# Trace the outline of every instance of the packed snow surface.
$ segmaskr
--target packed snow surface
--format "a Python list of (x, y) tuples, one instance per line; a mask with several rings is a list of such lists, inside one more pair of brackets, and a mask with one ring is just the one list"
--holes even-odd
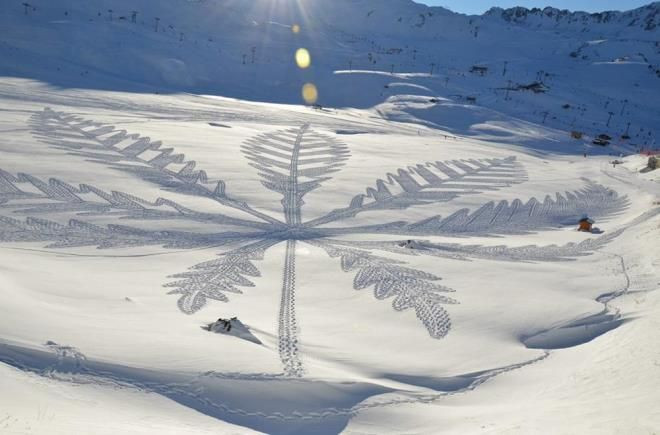
[[(590, 14), (544, 9), (493, 9), (482, 16), (466, 16), (404, 0), (80, 1), (5, 2), (0, 20), (0, 394), (0, 434), (244, 434), (654, 433), (660, 425), (660, 188), (658, 170), (645, 169), (657, 147), (660, 113), (659, 3), (631, 11)], [(576, 231), (585, 216), (595, 221), (591, 231)], [(310, 54), (310, 64), (294, 61), (300, 48)]]

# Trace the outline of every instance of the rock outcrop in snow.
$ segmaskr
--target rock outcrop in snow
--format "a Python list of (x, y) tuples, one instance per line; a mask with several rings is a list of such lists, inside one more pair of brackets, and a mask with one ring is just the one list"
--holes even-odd
[(524, 7), (516, 7), (504, 9), (499, 7), (492, 8), (483, 15), (486, 17), (500, 18), (507, 22), (538, 27), (548, 27), (581, 28), (585, 30), (592, 26), (597, 30), (599, 25), (638, 27), (646, 31), (654, 31), (660, 23), (660, 2), (656, 2), (633, 10), (623, 12), (617, 11), (608, 11), (595, 13), (575, 12), (550, 7), (529, 9)]

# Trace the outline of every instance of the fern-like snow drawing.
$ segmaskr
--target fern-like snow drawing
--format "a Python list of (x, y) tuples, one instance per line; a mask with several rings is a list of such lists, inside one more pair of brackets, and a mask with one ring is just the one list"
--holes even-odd
[[(25, 173), (0, 172), (0, 242), (39, 242), (50, 248), (98, 247), (103, 249), (154, 246), (179, 249), (223, 247), (219, 256), (171, 277), (169, 294), (178, 296), (178, 309), (187, 314), (197, 313), (211, 301), (227, 302), (255, 284), (253, 280), (261, 275), (257, 265), (271, 246), (286, 243), (279, 317), (279, 352), (285, 376), (303, 377), (296, 311), (296, 248), (302, 242), (325, 251), (330, 258), (339, 260), (342, 271), (353, 274), (354, 290), (371, 289), (378, 300), (390, 300), (395, 311), (413, 311), (433, 339), (441, 339), (451, 331), (451, 316), (445, 307), (458, 303), (455, 290), (440, 284), (441, 276), (408, 266), (403, 257), (426, 255), (463, 261), (474, 258), (504, 261), (563, 261), (590, 254), (618, 235), (618, 231), (583, 243), (562, 246), (488, 247), (455, 243), (436, 244), (418, 238), (437, 235), (459, 237), (520, 234), (572, 224), (585, 212), (598, 220), (617, 215), (629, 205), (627, 199), (602, 186), (586, 181), (583, 189), (538, 199), (490, 202), (473, 211), (464, 209), (445, 217), (438, 215), (417, 223), (403, 220), (367, 226), (332, 225), (370, 211), (391, 210), (398, 214), (413, 206), (437, 207), (463, 195), (474, 195), (525, 182), (527, 174), (515, 158), (425, 162), (388, 173), (342, 207), (308, 220), (303, 216), (304, 198), (333, 177), (351, 156), (348, 146), (334, 138), (314, 131), (309, 125), (259, 135), (245, 142), (241, 151), (258, 173), (264, 188), (281, 196), (282, 218), (264, 214), (245, 201), (231, 196), (224, 181), (212, 178), (193, 161), (152, 139), (47, 108), (32, 116), (30, 123), (36, 137), (54, 148), (127, 173), (164, 191), (204, 198), (233, 211), (229, 214), (192, 209), (165, 197), (143, 198), (121, 191), (108, 192), (88, 184), (73, 185), (56, 178), (44, 180)], [(222, 232), (196, 232), (173, 230), (144, 230), (137, 223), (160, 221), (159, 228), (175, 221), (212, 224), (229, 228)], [(351, 240), (354, 234), (387, 234), (416, 239), (418, 249), (407, 249), (395, 241), (370, 242)], [(122, 219), (126, 223), (103, 225), (90, 222), (95, 217)], [(68, 215), (68, 222), (61, 222), (62, 214)]]

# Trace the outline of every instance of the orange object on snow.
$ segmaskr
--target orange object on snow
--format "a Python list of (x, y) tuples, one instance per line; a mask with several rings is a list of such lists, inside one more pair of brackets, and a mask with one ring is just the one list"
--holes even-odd
[(594, 221), (593, 220), (588, 218), (589, 217), (583, 217), (579, 222), (579, 226), (578, 231), (592, 232), (592, 227), (594, 223)]

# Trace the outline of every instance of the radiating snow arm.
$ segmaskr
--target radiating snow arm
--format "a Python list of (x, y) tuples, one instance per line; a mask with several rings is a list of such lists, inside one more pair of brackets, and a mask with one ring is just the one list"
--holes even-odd
[(262, 178), (262, 184), (267, 188), (282, 195), (282, 203), (286, 224), (297, 226), (301, 224), (301, 212), (304, 195), (320, 187), (323, 182), (330, 179), (327, 175), (337, 171), (348, 157), (349, 153), (347, 146), (331, 137), (314, 132), (306, 124), (302, 127), (263, 134), (247, 141), (243, 146), (243, 153)]
[(376, 187), (367, 189), (366, 193), (355, 196), (348, 207), (334, 210), (322, 217), (306, 222), (306, 226), (313, 227), (353, 217), (362, 212), (378, 210), (406, 209), (412, 206), (447, 202), (459, 196), (503, 188), (526, 180), (526, 172), (513, 156), (502, 159), (469, 160), (440, 162), (430, 162), (405, 169), (399, 169), (396, 174), (388, 173), (386, 179), (377, 180)]
[(93, 246), (101, 249), (152, 246), (162, 246), (166, 248), (186, 249), (219, 246), (230, 243), (247, 235), (238, 233), (199, 234), (180, 231), (151, 231), (123, 225), (113, 225), (101, 226), (78, 220), (71, 220), (66, 224), (62, 224), (49, 220), (31, 217), (21, 220), (0, 216), (0, 242), (50, 242), (45, 248), (67, 248)]
[(47, 108), (32, 115), (30, 123), (34, 134), (46, 143), (69, 152), (132, 174), (140, 178), (158, 185), (162, 188), (170, 191), (208, 198), (219, 203), (246, 213), (263, 221), (275, 224), (281, 224), (278, 220), (253, 209), (247, 203), (236, 200), (226, 194), (224, 181), (210, 182), (205, 171), (196, 169), (196, 161), (186, 160), (184, 154), (175, 154), (173, 148), (163, 148), (161, 142), (135, 134), (130, 134), (111, 125), (107, 125)]
[(255, 287), (254, 283), (248, 278), (262, 276), (252, 261), (262, 260), (267, 249), (280, 242), (277, 240), (262, 240), (236, 249), (223, 254), (217, 259), (195, 265), (188, 272), (171, 275), (176, 281), (164, 285), (173, 289), (168, 294), (180, 295), (178, 306), (181, 311), (187, 314), (193, 314), (203, 308), (209, 299), (227, 302), (228, 298), (225, 293), (232, 293), (239, 294), (243, 292), (237, 287)]
[(442, 305), (459, 303), (443, 294), (454, 290), (436, 283), (440, 278), (432, 274), (406, 267), (402, 262), (383, 257), (373, 255), (367, 251), (337, 244), (327, 240), (306, 242), (324, 249), (333, 258), (340, 258), (342, 269), (346, 272), (356, 272), (353, 285), (357, 291), (374, 286), (374, 294), (377, 299), (386, 299), (394, 296), (393, 307), (397, 312), (413, 308), (418, 318), (427, 329), (431, 337), (439, 339), (447, 335), (452, 327), (449, 315)]
[(196, 211), (164, 198), (158, 198), (153, 202), (122, 192), (115, 191), (107, 192), (87, 184), (81, 184), (76, 187), (56, 178), (50, 178), (47, 182), (29, 174), (19, 173), (15, 176), (0, 169), (0, 210), (5, 209), (13, 212), (32, 215), (65, 212), (89, 216), (99, 215), (140, 220), (184, 220), (261, 229), (266, 230), (271, 228), (270, 224), (237, 218), (218, 213), (205, 213)]
[(327, 236), (343, 236), (353, 234), (387, 234), (404, 236), (411, 238), (426, 236), (468, 237), (475, 236), (494, 236), (512, 234), (530, 234), (540, 231), (577, 226), (579, 219), (585, 215), (600, 222), (619, 215), (627, 209), (630, 200), (625, 196), (620, 196), (614, 191), (601, 185), (589, 182), (584, 188), (575, 192), (557, 193), (554, 198), (547, 196), (542, 203), (533, 197), (524, 204), (519, 198), (512, 201), (489, 202), (474, 211), (464, 208), (446, 217), (435, 216), (413, 223), (401, 221), (365, 226), (330, 228), (323, 228), (323, 233)]
[(492, 246), (474, 245), (466, 245), (454, 243), (436, 243), (424, 240), (415, 240), (409, 247), (406, 240), (392, 241), (363, 241), (357, 242), (353, 241), (347, 242), (333, 240), (333, 243), (369, 250), (376, 250), (394, 253), (400, 255), (416, 256), (425, 255), (457, 260), (483, 259), (497, 261), (534, 262), (572, 261), (580, 257), (591, 255), (622, 234), (624, 230), (620, 229), (600, 237), (587, 239), (577, 243), (569, 243), (562, 245), (547, 245), (543, 246), (531, 245), (512, 247), (501, 245)]
[(621, 214), (629, 205), (629, 198), (619, 196), (615, 191), (598, 184), (588, 183), (585, 188), (575, 192), (557, 193), (554, 199), (548, 196), (541, 202), (533, 198), (524, 203), (518, 199), (511, 201), (489, 202), (471, 213), (469, 209), (462, 209), (445, 218), (438, 216), (401, 227), (401, 233), (411, 235), (482, 236), (512, 234), (527, 234), (545, 230), (577, 225), (579, 219), (585, 214), (599, 222)]

